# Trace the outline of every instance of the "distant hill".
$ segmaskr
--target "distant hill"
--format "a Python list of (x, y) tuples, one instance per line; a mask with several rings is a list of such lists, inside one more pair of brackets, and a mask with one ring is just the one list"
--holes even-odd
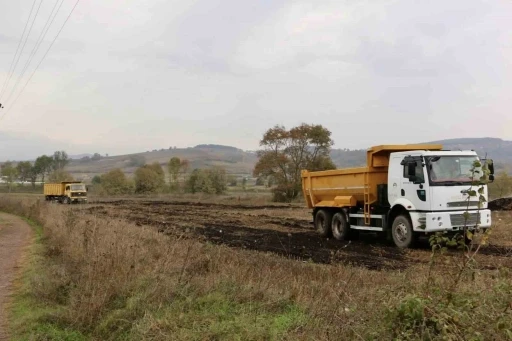
[[(74, 156), (67, 169), (77, 178), (88, 182), (96, 175), (105, 173), (115, 168), (120, 168), (129, 176), (136, 170), (137, 166), (134, 159), (143, 157), (143, 161), (147, 163), (159, 162), (166, 169), (167, 162), (173, 157), (188, 159), (190, 163), (190, 169), (217, 166), (224, 167), (228, 173), (240, 176), (251, 176), (254, 167), (258, 159), (255, 152), (241, 150), (235, 147), (211, 144), (202, 144), (194, 147), (184, 148), (173, 148), (156, 150), (133, 154), (113, 156), (99, 156), (99, 154), (85, 154)], [(512, 141), (507, 141), (495, 138), (465, 138), (436, 141), (430, 141), (424, 143), (438, 143), (443, 145), (445, 149), (450, 149), (454, 150), (463, 149), (475, 150), (482, 158), (486, 155), (494, 160), (498, 170), (508, 167), (512, 169)], [(351, 150), (345, 149), (333, 149), (331, 153), (332, 158), (337, 167), (353, 167), (365, 165), (366, 149)]]
[(237, 148), (229, 146), (213, 145), (199, 145), (194, 147), (162, 149), (133, 154), (113, 156), (101, 156), (101, 158), (92, 159), (88, 156), (78, 159), (73, 159), (66, 169), (77, 178), (86, 181), (91, 180), (96, 175), (102, 174), (116, 168), (121, 168), (129, 177), (137, 168), (136, 158), (143, 158), (144, 162), (148, 163), (159, 162), (167, 171), (167, 164), (172, 157), (178, 157), (182, 159), (187, 159), (190, 163), (190, 169), (201, 168), (207, 168), (213, 166), (220, 166), (226, 169), (228, 173), (243, 176), (250, 175), (257, 161), (257, 157), (255, 153), (247, 152)]

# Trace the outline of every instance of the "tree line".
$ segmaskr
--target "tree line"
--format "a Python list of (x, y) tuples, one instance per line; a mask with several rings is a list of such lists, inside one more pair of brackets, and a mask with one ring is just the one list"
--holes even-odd
[[(260, 141), (260, 149), (257, 153), (259, 159), (254, 168), (253, 175), (257, 180), (255, 185), (264, 186), (271, 188), (274, 202), (290, 202), (297, 198), (302, 191), (301, 170), (306, 169), (312, 171), (336, 169), (330, 155), (333, 142), (330, 131), (321, 125), (308, 124), (304, 123), (290, 129), (277, 125), (267, 130)], [(128, 166), (137, 167), (133, 179), (129, 179), (121, 169), (115, 169), (100, 176), (95, 176), (92, 181), (96, 190), (109, 195), (137, 193), (144, 194), (170, 192), (221, 194), (227, 190), (227, 185), (233, 186), (237, 184), (236, 178), (227, 175), (223, 167), (212, 167), (208, 169), (195, 169), (189, 172), (190, 164), (189, 160), (172, 157), (166, 165), (169, 177), (167, 182), (163, 166), (157, 162), (147, 164), (143, 155), (131, 155)], [(42, 155), (33, 162), (18, 162), (16, 166), (11, 162), (5, 162), (1, 170), (1, 174), (11, 186), (14, 181), (30, 181), (34, 187), (38, 177), (43, 183), (47, 177), (52, 182), (72, 180), (71, 175), (63, 170), (70, 161), (65, 151), (56, 151), (52, 156)], [(495, 182), (488, 185), (491, 197), (495, 198), (512, 195), (512, 178), (504, 171), (497, 175)], [(246, 188), (247, 178), (242, 178), (242, 188)], [(92, 158), (100, 158), (99, 153)]]
[(72, 180), (72, 178), (70, 174), (64, 171), (64, 169), (70, 160), (68, 154), (64, 151), (55, 151), (53, 155), (50, 156), (46, 155), (39, 156), (34, 162), (26, 161), (17, 162), (9, 161), (4, 162), (1, 167), (0, 174), (8, 184), (10, 192), (13, 184), (18, 181), (23, 183), (30, 182), (34, 188), (39, 178), (44, 183), (46, 179), (52, 182), (56, 182)]
[[(189, 173), (190, 163), (188, 160), (177, 157), (172, 157), (166, 165), (169, 177), (167, 182), (164, 169), (160, 163), (156, 162), (148, 164), (139, 165), (134, 174), (133, 179), (128, 178), (120, 168), (114, 169), (102, 175), (97, 175), (92, 179), (93, 187), (98, 193), (110, 195), (129, 194), (149, 194), (169, 192), (203, 193), (210, 194), (221, 194), (225, 192), (227, 188), (227, 179), (226, 170), (221, 167), (212, 167), (208, 169), (195, 169)], [(131, 164), (140, 163), (141, 159), (130, 159)]]

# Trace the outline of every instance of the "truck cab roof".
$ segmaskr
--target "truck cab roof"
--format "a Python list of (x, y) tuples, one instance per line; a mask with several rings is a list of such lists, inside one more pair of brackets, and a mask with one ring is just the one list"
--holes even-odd
[(477, 156), (477, 152), (470, 150), (461, 151), (457, 150), (458, 151), (452, 150), (441, 150), (437, 151), (423, 150), (415, 150), (413, 151), (406, 151), (393, 153), (393, 155), (398, 156), (454, 156)]

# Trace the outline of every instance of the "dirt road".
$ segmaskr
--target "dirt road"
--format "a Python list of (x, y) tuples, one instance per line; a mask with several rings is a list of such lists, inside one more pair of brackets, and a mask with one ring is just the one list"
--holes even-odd
[(29, 245), (32, 235), (32, 231), (29, 225), (21, 219), (16, 216), (0, 213), (0, 341), (8, 340), (6, 314), (6, 306), (9, 302), (12, 286), (21, 260), (25, 249)]

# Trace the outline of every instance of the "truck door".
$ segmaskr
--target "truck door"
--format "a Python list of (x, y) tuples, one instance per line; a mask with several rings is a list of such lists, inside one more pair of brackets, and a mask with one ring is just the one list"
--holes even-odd
[(399, 156), (393, 156), (390, 161), (388, 172), (388, 201), (392, 207), (395, 203), (401, 196), (400, 192), (402, 187), (401, 186), (402, 167), (400, 164), (403, 158)]
[(406, 156), (400, 163), (402, 170), (401, 182), (399, 197), (405, 199), (406, 202), (410, 202), (412, 207), (407, 207), (408, 209), (424, 211), (428, 211), (431, 209), (429, 195), (427, 178), (425, 165), (421, 156)]

